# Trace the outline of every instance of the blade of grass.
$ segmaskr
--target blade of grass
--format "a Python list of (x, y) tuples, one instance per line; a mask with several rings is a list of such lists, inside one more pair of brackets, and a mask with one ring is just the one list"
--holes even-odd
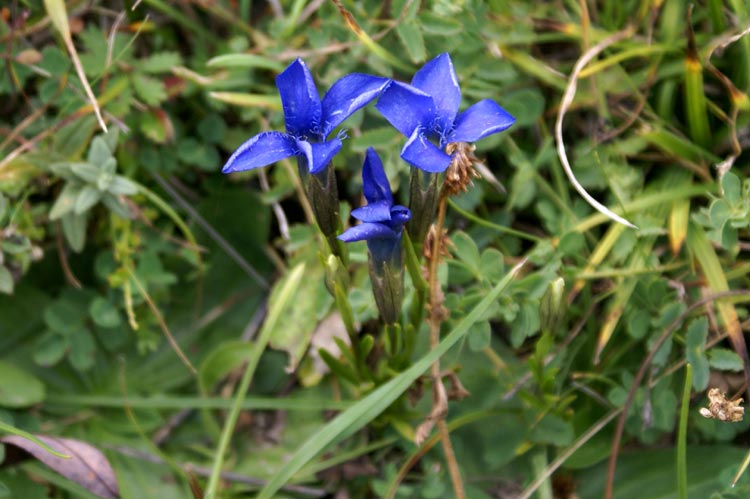
[[(708, 282), (708, 286), (714, 294), (729, 291), (729, 286), (720, 261), (703, 228), (692, 222), (689, 226), (687, 238), (688, 247), (701, 269), (703, 274)], [(748, 354), (746, 344), (736, 310), (733, 304), (726, 300), (718, 300), (716, 305), (728, 334), (731, 343), (735, 351), (744, 361), (746, 380), (750, 375), (748, 368)]]
[[(686, 239), (690, 213), (690, 198), (684, 198), (679, 200), (674, 201), (669, 214), (667, 228), (669, 242), (673, 255), (677, 255), (682, 247)], [(688, 188), (692, 183), (692, 174), (687, 171), (682, 171), (677, 179), (675, 177), (673, 185), (677, 188)]]
[(210, 97), (223, 102), (243, 107), (255, 107), (273, 110), (281, 110), (281, 102), (279, 96), (273, 96), (257, 94), (252, 94), (236, 92), (226, 92), (214, 91), (209, 93)]
[(269, 341), (271, 332), (275, 329), (277, 323), (283, 312), (291, 305), (291, 300), (304, 274), (305, 264), (300, 264), (291, 271), (288, 279), (280, 291), (278, 301), (270, 305), (268, 317), (256, 341), (255, 346), (237, 390), (232, 408), (226, 419), (220, 440), (216, 450), (211, 473), (205, 492), (205, 499), (216, 499), (223, 460), (228, 447), (246, 394), (261, 356)]
[[(175, 410), (192, 408), (197, 409), (214, 409), (219, 410), (231, 408), (234, 403), (231, 399), (205, 397), (188, 397), (159, 395), (144, 397), (128, 396), (127, 400), (122, 396), (90, 395), (59, 395), (49, 394), (45, 400), (45, 404), (56, 406), (71, 407), (83, 407), (121, 408), (127, 404), (134, 409), (146, 409)], [(344, 410), (352, 406), (354, 402), (339, 401), (328, 399), (307, 399), (256, 397), (246, 397), (241, 404), (241, 408), (247, 410), (277, 410), (300, 411)]]
[(688, 362), (685, 367), (685, 380), (681, 404), (677, 442), (676, 459), (677, 487), (678, 499), (688, 499), (687, 454), (687, 442), (687, 429), (692, 381), (692, 366)]
[[(669, 189), (644, 195), (630, 202), (624, 203), (622, 207), (614, 210), (616, 212), (621, 212), (636, 213), (652, 207), (679, 199), (686, 198), (708, 194), (710, 192), (715, 191), (715, 185), (703, 183), (682, 188)], [(578, 232), (585, 232), (596, 226), (606, 222), (610, 219), (605, 215), (598, 213), (585, 218), (571, 229)]]
[(734, 477), (731, 485), (733, 488), (750, 465), (750, 451), (748, 451), (740, 467)]
[(481, 318), (486, 309), (494, 303), (508, 286), (519, 270), (525, 264), (525, 260), (513, 268), (457, 326), (432, 350), (407, 369), (374, 391), (350, 408), (335, 418), (302, 445), (276, 473), (258, 495), (256, 499), (270, 499), (292, 477), (306, 464), (318, 455), (333, 442), (358, 430), (374, 419), (404, 393), (415, 380), (428, 370), (434, 362), (465, 336), (471, 326)]
[(259, 68), (272, 70), (282, 72), (285, 66), (278, 61), (262, 56), (253, 54), (237, 53), (235, 54), (225, 54), (209, 59), (206, 64), (207, 67), (229, 68)]
[(708, 147), (711, 142), (711, 136), (708, 119), (706, 99), (703, 81), (703, 68), (699, 59), (691, 23), (692, 6), (688, 9), (687, 20), (688, 49), (685, 60), (685, 72), (684, 76), (685, 90), (684, 96), (688, 126), (692, 139), (703, 147)]
[[(621, 224), (611, 225), (605, 234), (594, 249), (581, 273), (586, 274), (593, 272), (603, 261), (615, 245), (622, 233), (624, 232), (625, 226)], [(585, 284), (585, 280), (580, 278), (575, 281), (572, 287), (570, 294), (570, 300), (578, 294)]]
[(359, 25), (352, 15), (342, 4), (339, 0), (332, 0), (336, 6), (344, 20), (347, 26), (355, 35), (365, 47), (371, 51), (375, 55), (399, 70), (411, 73), (413, 69), (410, 65), (402, 61), (371, 38)]
[(105, 133), (107, 132), (107, 127), (103, 119), (100, 108), (86, 77), (85, 73), (73, 41), (68, 21), (67, 11), (65, 5), (64, 0), (44, 0), (44, 5), (52, 23), (60, 34), (70, 55), (72, 61), (77, 74), (93, 109), (100, 126)]
[(57, 457), (70, 460), (71, 456), (57, 452), (32, 434), (8, 424), (0, 420), (0, 431), (15, 435), (33, 442), (47, 452)]

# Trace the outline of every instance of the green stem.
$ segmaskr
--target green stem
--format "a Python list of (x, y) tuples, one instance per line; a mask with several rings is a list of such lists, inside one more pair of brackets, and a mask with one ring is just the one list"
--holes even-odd
[(484, 219), (463, 209), (459, 206), (450, 198), (448, 202), (451, 208), (461, 215), (477, 224), (497, 231), (502, 233), (512, 235), (527, 240), (535, 242), (543, 241), (545, 239), (530, 234), (484, 220)]
[(205, 492), (205, 499), (218, 499), (217, 492), (224, 456), (227, 450), (247, 392), (261, 356), (282, 313), (293, 296), (305, 271), (305, 264), (296, 267), (290, 274), (279, 294), (279, 299), (271, 309), (266, 322), (260, 333), (241, 380), (236, 392), (234, 402), (225, 422), (220, 440), (216, 450), (208, 483)]
[(688, 420), (692, 382), (692, 366), (688, 362), (685, 367), (686, 369), (685, 380), (681, 405), (678, 433), (676, 463), (677, 479), (677, 490), (679, 499), (688, 499), (688, 494), (686, 444)]

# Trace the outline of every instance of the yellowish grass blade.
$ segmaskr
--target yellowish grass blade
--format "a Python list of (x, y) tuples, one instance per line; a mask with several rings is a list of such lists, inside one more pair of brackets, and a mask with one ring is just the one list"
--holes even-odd
[(74, 67), (96, 116), (100, 126), (105, 133), (107, 132), (107, 127), (103, 119), (99, 105), (87, 80), (81, 63), (72, 39), (64, 0), (44, 0), (45, 7), (52, 23), (61, 35), (72, 60)]
[[(687, 238), (688, 247), (695, 258), (710, 288), (713, 293), (725, 292), (730, 289), (720, 261), (703, 228), (691, 222), (688, 229)], [(731, 343), (737, 354), (744, 360), (746, 377), (748, 373), (748, 354), (746, 344), (734, 304), (726, 300), (720, 300), (716, 302), (716, 306)]]

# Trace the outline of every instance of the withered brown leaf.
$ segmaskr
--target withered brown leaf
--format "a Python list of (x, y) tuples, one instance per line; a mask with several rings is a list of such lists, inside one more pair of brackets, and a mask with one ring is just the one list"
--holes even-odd
[[(106, 499), (116, 499), (120, 497), (118, 487), (113, 469), (103, 453), (91, 445), (81, 441), (72, 439), (39, 435), (33, 435), (58, 453), (71, 457), (67, 459), (53, 455), (35, 443), (19, 436), (13, 435), (0, 438), (0, 443), (12, 446), (35, 458), (59, 474), (77, 483), (94, 494)], [(20, 452), (13, 453), (10, 449), (6, 449), (7, 454), (14, 456), (10, 459), (6, 459), (5, 464), (22, 460), (28, 457)]]

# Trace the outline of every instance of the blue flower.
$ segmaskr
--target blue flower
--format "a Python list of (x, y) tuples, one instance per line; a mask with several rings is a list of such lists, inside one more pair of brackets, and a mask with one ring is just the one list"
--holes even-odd
[(285, 119), (286, 133), (275, 131), (263, 132), (251, 138), (240, 146), (231, 156), (222, 169), (223, 174), (262, 167), (288, 157), (295, 156), (303, 158), (310, 173), (318, 173), (324, 168), (343, 145), (338, 137), (328, 140), (330, 133), (345, 120), (380, 94), (389, 83), (390, 79), (355, 73), (349, 74), (336, 81), (321, 100), (311, 74), (303, 61), (298, 58), (276, 77), (276, 84), (280, 94)]
[(368, 204), (352, 211), (352, 216), (364, 223), (350, 228), (337, 237), (342, 241), (349, 242), (366, 240), (376, 269), (379, 270), (383, 263), (390, 263), (400, 268), (401, 240), (403, 227), (411, 218), (410, 210), (402, 205), (394, 205), (392, 193), (380, 159), (372, 147), (367, 150), (362, 172), (364, 194)]
[(408, 138), (400, 155), (405, 161), (427, 172), (434, 173), (446, 171), (452, 157), (443, 151), (447, 144), (457, 142), (474, 142), (484, 137), (507, 129), (515, 122), (514, 118), (494, 101), (487, 99), (480, 101), (459, 114), (458, 109), (462, 97), (450, 56), (446, 52), (425, 64), (414, 76), (410, 85), (394, 81), (381, 96), (376, 107), (391, 124)]

